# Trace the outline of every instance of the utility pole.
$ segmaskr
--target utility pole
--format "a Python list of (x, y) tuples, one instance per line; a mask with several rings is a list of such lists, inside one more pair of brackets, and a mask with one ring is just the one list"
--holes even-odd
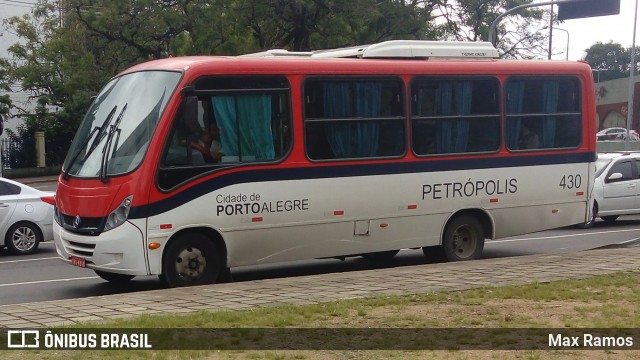
[(625, 150), (629, 150), (629, 145), (630, 131), (634, 115), (634, 93), (635, 88), (634, 84), (636, 48), (636, 36), (637, 20), (638, 4), (638, 0), (635, 3), (634, 20), (631, 55), (630, 66), (630, 72), (628, 88), (628, 96), (627, 117), (627, 121), (626, 125), (627, 130), (627, 134), (625, 142)]
[(554, 10), (554, 6), (552, 3), (550, 13), (549, 29), (549, 33), (548, 52), (548, 60), (551, 60), (552, 56), (552, 48), (553, 28), (553, 18)]

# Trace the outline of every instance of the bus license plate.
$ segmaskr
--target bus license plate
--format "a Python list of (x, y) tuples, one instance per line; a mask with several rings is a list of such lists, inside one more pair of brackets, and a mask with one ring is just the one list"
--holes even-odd
[(70, 257), (71, 263), (72, 265), (84, 268), (86, 267), (86, 260), (83, 258), (72, 256)]

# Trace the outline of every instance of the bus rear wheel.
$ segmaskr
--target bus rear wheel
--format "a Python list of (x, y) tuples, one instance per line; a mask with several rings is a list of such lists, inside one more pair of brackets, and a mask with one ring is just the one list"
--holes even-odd
[(221, 272), (221, 264), (219, 252), (214, 243), (202, 234), (192, 233), (183, 235), (173, 241), (168, 247), (163, 258), (162, 274), (159, 277), (167, 286), (174, 287), (209, 284), (216, 282)]
[(484, 245), (485, 236), (482, 225), (475, 217), (465, 215), (456, 218), (450, 222), (445, 231), (442, 243), (442, 249), (448, 261), (456, 261), (475, 260), (481, 257)]

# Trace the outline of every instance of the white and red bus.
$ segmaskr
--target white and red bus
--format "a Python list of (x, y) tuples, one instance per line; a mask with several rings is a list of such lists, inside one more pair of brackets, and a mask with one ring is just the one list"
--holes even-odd
[(68, 152), (58, 184), (54, 230), (57, 250), (63, 261), (93, 270), (108, 281), (126, 281), (137, 275), (157, 275), (171, 286), (211, 283), (221, 279), (231, 267), (306, 259), (359, 256), (376, 261), (394, 256), (402, 248), (422, 248), (425, 254), (442, 253), (451, 261), (479, 259), (486, 240), (586, 222), (589, 217), (591, 191), (595, 169), (595, 102), (591, 68), (582, 62), (500, 60), (491, 44), (409, 41), (391, 41), (364, 47), (305, 53), (289, 53), (279, 50), (239, 57), (177, 57), (147, 62), (133, 67), (114, 77), (95, 98)]

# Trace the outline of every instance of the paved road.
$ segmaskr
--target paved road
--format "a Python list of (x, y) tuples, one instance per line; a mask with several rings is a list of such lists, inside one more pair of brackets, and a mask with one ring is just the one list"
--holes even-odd
[[(13, 304), (62, 299), (71, 299), (113, 294), (121, 294), (149, 290), (161, 289), (162, 285), (156, 276), (138, 277), (128, 284), (110, 284), (95, 275), (93, 271), (70, 266), (58, 260), (53, 242), (41, 244), (41, 250), (36, 254), (24, 257), (10, 255), (5, 251), (0, 251), (0, 305)], [(583, 230), (568, 228), (548, 231), (489, 242), (485, 246), (484, 257), (488, 259), (550, 253), (557, 253), (586, 250), (640, 238), (640, 217), (623, 219), (611, 227), (599, 221), (593, 229)], [(255, 281), (259, 280), (367, 270), (379, 268), (423, 265), (427, 263), (421, 250), (403, 250), (394, 260), (384, 264), (373, 264), (360, 258), (352, 258), (342, 261), (332, 259), (301, 261), (289, 263), (242, 267), (232, 269), (232, 275), (235, 282)]]
[(586, 251), (499, 258), (465, 262), (411, 265), (369, 270), (343, 272), (219, 284), (186, 288), (165, 289), (81, 298), (72, 300), (60, 300), (36, 303), (5, 305), (0, 306), (0, 328), (28, 328), (54, 326), (96, 320), (110, 319), (145, 314), (164, 314), (192, 312), (202, 310), (242, 310), (280, 304), (300, 304), (317, 303), (342, 299), (391, 294), (421, 293), (445, 290), (460, 290), (481, 287), (551, 281), (570, 278), (581, 278), (623, 270), (639, 269), (640, 246), (635, 243), (623, 248), (610, 248)]

